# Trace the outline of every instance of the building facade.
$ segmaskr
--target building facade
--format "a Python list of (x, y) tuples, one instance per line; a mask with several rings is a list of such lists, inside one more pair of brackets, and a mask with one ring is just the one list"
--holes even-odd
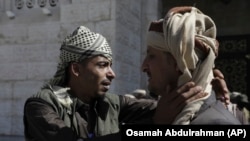
[(51, 78), (55, 74), (58, 58), (60, 45), (65, 36), (73, 31), (77, 26), (82, 25), (86, 26), (92, 30), (101, 33), (106, 37), (112, 48), (114, 57), (113, 68), (116, 73), (116, 78), (113, 82), (110, 92), (118, 94), (123, 94), (128, 93), (138, 88), (145, 88), (145, 79), (140, 70), (140, 66), (145, 47), (145, 41), (144, 37), (148, 21), (158, 18), (159, 14), (158, 0), (153, 1), (151, 0), (86, 0), (0, 0), (0, 7), (0, 76), (0, 135), (12, 135), (23, 136), (23, 106), (26, 99), (27, 98), (38, 91), (45, 81)]

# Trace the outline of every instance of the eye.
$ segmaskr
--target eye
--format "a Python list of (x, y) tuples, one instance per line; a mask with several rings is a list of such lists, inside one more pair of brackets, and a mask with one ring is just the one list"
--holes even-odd
[(150, 53), (148, 54), (147, 55), (148, 60), (149, 59), (152, 59), (156, 56), (154, 54)]
[(101, 68), (104, 68), (109, 66), (109, 62), (100, 62), (96, 64)]

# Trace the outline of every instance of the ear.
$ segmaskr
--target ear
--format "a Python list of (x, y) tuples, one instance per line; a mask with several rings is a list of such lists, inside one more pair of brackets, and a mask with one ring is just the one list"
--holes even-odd
[(72, 63), (71, 63), (70, 67), (71, 73), (75, 76), (79, 76), (80, 72), (80, 67), (78, 63), (74, 62)]

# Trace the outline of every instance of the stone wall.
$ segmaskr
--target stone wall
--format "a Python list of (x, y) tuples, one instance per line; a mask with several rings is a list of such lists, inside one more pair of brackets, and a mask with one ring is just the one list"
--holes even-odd
[[(84, 25), (88, 27), (92, 30), (103, 34), (108, 40), (112, 48), (114, 56), (113, 68), (117, 76), (112, 86), (110, 91), (114, 93), (121, 94), (128, 93), (138, 88), (145, 88), (146, 84), (146, 80), (145, 76), (141, 74), (140, 67), (141, 61), (145, 54), (145, 35), (146, 29), (150, 20), (155, 19), (159, 16), (159, 6), (158, 1), (141, 0), (64, 0), (54, 1), (57, 6), (50, 6), (47, 0), (46, 7), (40, 7), (36, 0), (22, 0), (25, 1), (35, 2), (32, 8), (29, 8), (24, 4), (19, 10), (15, 5), (21, 6), (21, 3), (15, 3), (15, 0), (0, 0), (0, 7), (0, 71), (0, 135), (16, 135), (23, 136), (23, 108), (26, 98), (37, 92), (44, 82), (51, 78), (55, 72), (58, 59), (60, 45), (63, 38), (79, 25)], [(8, 13), (9, 17), (5, 14)]]

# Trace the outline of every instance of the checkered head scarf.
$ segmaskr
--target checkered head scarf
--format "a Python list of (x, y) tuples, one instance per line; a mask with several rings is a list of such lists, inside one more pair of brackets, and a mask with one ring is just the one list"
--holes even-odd
[(195, 82), (197, 85), (201, 86), (208, 95), (200, 99), (198, 99), (191, 104), (186, 106), (182, 112), (177, 118), (175, 122), (177, 124), (188, 124), (190, 120), (194, 113), (198, 111), (204, 100), (209, 97), (210, 93), (212, 92), (212, 88), (210, 84), (213, 77), (213, 73), (214, 61), (218, 54), (218, 49), (219, 45), (216, 39), (216, 27), (214, 21), (208, 16), (204, 14), (198, 9), (194, 7), (188, 7), (175, 7), (169, 10), (165, 17), (157, 21), (151, 23), (147, 37), (147, 45), (163, 51), (171, 53), (175, 59), (180, 70), (182, 74), (178, 79), (178, 86), (180, 86), (191, 80)]
[(50, 81), (49, 83), (51, 86), (55, 85), (60, 86), (64, 85), (66, 80), (66, 69), (70, 63), (71, 62), (79, 62), (83, 61), (83, 60), (94, 56), (101, 55), (105, 57), (109, 60), (112, 61), (112, 52), (110, 47), (105, 37), (98, 33), (92, 32), (91, 30), (84, 26), (80, 26), (74, 30), (73, 33), (66, 37), (63, 41), (60, 50), (60, 60), (57, 67), (57, 70), (54, 76)]

